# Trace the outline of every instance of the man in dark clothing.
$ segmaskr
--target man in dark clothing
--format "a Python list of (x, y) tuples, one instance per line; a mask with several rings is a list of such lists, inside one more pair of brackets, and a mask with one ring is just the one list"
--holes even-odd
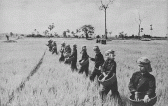
[(57, 49), (57, 45), (55, 40), (53, 43), (52, 54), (56, 53), (57, 54), (58, 54)]
[(66, 45), (65, 47), (65, 51), (64, 55), (65, 59), (64, 63), (67, 64), (69, 64), (70, 66), (71, 62), (70, 60), (69, 62), (69, 57), (71, 54), (71, 49), (70, 45)]
[(93, 72), (91, 73), (90, 80), (93, 81), (95, 80), (93, 79), (97, 76), (98, 78), (101, 74), (101, 72), (100, 68), (104, 62), (104, 58), (100, 51), (99, 47), (97, 46), (96, 45), (93, 49), (95, 52), (96, 53), (95, 58), (91, 58), (91, 60), (95, 62), (95, 66)]
[[(103, 77), (102, 81), (106, 81), (104, 80), (111, 78), (113, 76), (117, 77), (116, 76), (116, 62), (114, 60), (115, 55), (113, 50), (109, 49), (111, 50), (109, 50), (105, 52), (105, 55), (107, 58), (103, 65), (102, 64), (102, 68), (101, 71), (104, 76), (104, 79)], [(117, 78), (116, 79), (113, 83), (106, 86), (103, 86), (103, 88), (100, 92), (100, 97), (101, 95), (102, 100), (104, 100), (106, 96), (109, 92), (111, 90), (112, 95), (111, 96), (117, 99), (118, 99), (118, 100), (121, 104), (122, 100), (121, 99), (118, 91)]]
[(71, 62), (71, 67), (72, 71), (77, 70), (77, 65), (76, 67), (77, 59), (77, 45), (75, 43), (73, 46), (73, 51), (71, 55), (70, 54), (69, 58), (73, 58)]
[[(89, 55), (88, 57), (86, 46), (83, 46), (82, 48), (81, 55), (82, 53), (82, 57), (80, 61), (79, 59), (79, 63), (81, 66), (79, 72), (79, 73), (83, 73), (85, 71), (86, 76), (88, 76), (89, 66)], [(86, 64), (83, 63), (86, 62)]]
[(64, 55), (65, 49), (65, 45), (66, 45), (64, 41), (61, 45), (61, 51), (60, 49), (61, 57), (59, 58), (59, 62), (63, 62), (65, 59)]
[(49, 47), (49, 51), (52, 51), (52, 44), (53, 40), (49, 40), (47, 46)]
[(131, 93), (132, 94), (131, 99), (134, 99), (138, 101), (141, 99), (143, 99), (144, 102), (147, 103), (151, 100), (149, 99), (156, 96), (156, 95), (155, 91), (156, 87), (155, 77), (148, 72), (151, 72), (152, 71), (151, 64), (150, 66), (150, 62), (147, 57), (143, 57), (139, 58), (137, 62), (139, 66), (140, 70), (140, 71), (133, 73), (132, 77), (130, 79), (129, 86), (128, 86)]

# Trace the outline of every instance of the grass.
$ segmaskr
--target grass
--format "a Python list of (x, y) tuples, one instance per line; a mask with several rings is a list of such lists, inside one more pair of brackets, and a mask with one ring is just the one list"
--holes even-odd
[[(21, 82), (26, 78), (36, 65), (46, 49), (45, 45), (49, 39), (34, 39), (28, 38), (18, 40), (17, 43), (7, 43), (1, 42), (0, 49), (1, 58), (0, 63), (0, 93), (1, 106), (5, 105), (8, 100), (10, 95), (14, 90), (14, 98), (12, 102), (7, 105), (12, 106), (100, 106), (101, 102), (100, 103), (99, 91), (101, 88), (101, 86), (99, 87), (96, 81), (92, 83), (89, 80), (84, 74), (79, 74), (70, 70), (70, 66), (58, 62), (59, 55), (53, 55), (47, 50), (41, 65), (35, 74), (27, 81), (26, 81), (24, 89), (18, 92), (15, 91)], [(152, 62), (153, 74), (156, 79), (156, 91), (158, 98), (157, 102), (154, 106), (166, 106), (168, 103), (168, 85), (167, 81), (168, 71), (167, 73), (168, 67), (168, 55), (167, 57), (168, 51), (167, 49), (168, 43), (167, 41), (152, 41), (148, 42), (131, 40), (116, 40), (107, 42), (107, 45), (96, 44), (95, 40), (71, 39), (53, 38), (57, 41), (58, 49), (60, 49), (60, 44), (64, 41), (72, 46), (75, 42), (78, 46), (78, 61), (81, 57), (80, 52), (82, 45), (86, 45), (88, 53), (92, 58), (95, 55), (92, 50), (94, 45), (98, 45), (100, 48), (102, 53), (109, 49), (112, 49), (116, 51), (117, 73), (118, 86), (119, 90), (121, 96), (125, 106), (130, 106), (128, 98), (130, 94), (128, 89), (128, 85), (130, 77), (132, 76), (133, 72), (138, 71), (138, 67), (136, 61), (139, 57), (143, 56), (147, 56)], [(118, 106), (115, 101), (109, 99), (109, 93), (105, 106)], [(94, 67), (94, 63), (90, 61), (89, 69), (92, 71)]]

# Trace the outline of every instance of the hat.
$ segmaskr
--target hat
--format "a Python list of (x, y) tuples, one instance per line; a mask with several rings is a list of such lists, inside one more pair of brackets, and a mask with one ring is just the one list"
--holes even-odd
[(105, 53), (106, 57), (108, 54), (114, 54), (115, 51), (111, 49), (110, 49), (106, 51)]
[(86, 46), (82, 46), (82, 50), (86, 50)]
[(150, 62), (150, 60), (146, 57), (140, 57), (137, 61), (138, 64), (140, 65), (149, 64)]
[(65, 43), (64, 42), (60, 45), (65, 46)]
[(69, 45), (65, 46), (69, 48), (71, 46), (68, 44)]
[(71, 49), (70, 45), (66, 45), (65, 48), (66, 49), (68, 50)]
[(95, 51), (100, 51), (100, 50), (98, 46), (94, 46), (93, 49)]
[(87, 49), (86, 46), (82, 46), (82, 49), (80, 53), (84, 52), (85, 51), (86, 53)]
[(140, 66), (146, 65), (145, 64), (149, 66), (148, 68), (148, 72), (152, 72), (152, 68), (150, 63), (151, 63), (149, 59), (146, 57), (140, 57), (137, 61), (137, 62), (139, 65)]
[(75, 44), (72, 46), (76, 48), (78, 46)]
[(51, 39), (47, 42), (53, 42), (53, 40)]

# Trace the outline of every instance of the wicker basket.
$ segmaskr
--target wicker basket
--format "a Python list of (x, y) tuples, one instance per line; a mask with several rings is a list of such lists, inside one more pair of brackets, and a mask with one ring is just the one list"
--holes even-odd
[(64, 57), (67, 58), (72, 54), (70, 53), (64, 53)]
[(82, 60), (81, 62), (78, 63), (82, 66), (84, 66), (89, 63), (89, 59), (85, 60), (86, 61)]
[(142, 99), (139, 101), (134, 100), (130, 95), (129, 101), (130, 99), (130, 104), (131, 102), (132, 106), (152, 106), (156, 103), (157, 99), (157, 96), (154, 97), (150, 99), (151, 100), (147, 103), (144, 103), (143, 99)]
[(105, 75), (101, 74), (98, 79), (99, 82), (104, 86), (110, 86), (117, 80), (116, 75), (117, 74), (113, 74), (113, 76), (111, 78), (107, 79), (104, 81), (102, 82), (101, 80), (105, 77), (103, 76)]
[(72, 58), (66, 58), (65, 61), (72, 61), (76, 58), (74, 57), (70, 57)]

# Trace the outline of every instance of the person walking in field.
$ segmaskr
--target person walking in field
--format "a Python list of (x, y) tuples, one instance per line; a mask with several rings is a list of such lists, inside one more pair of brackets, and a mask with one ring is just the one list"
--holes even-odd
[[(151, 98), (155, 97), (156, 95), (155, 91), (156, 87), (155, 77), (149, 73), (152, 72), (151, 63), (150, 65), (150, 60), (146, 57), (142, 57), (137, 60), (137, 62), (139, 67), (139, 71), (135, 72), (130, 79), (129, 86), (128, 86), (131, 93), (132, 94), (130, 98), (137, 101), (142, 100), (145, 102), (143, 103), (147, 103), (149, 102)], [(149, 104), (148, 106), (154, 106)]]
[(53, 40), (49, 40), (47, 46), (49, 47), (49, 51), (52, 51), (52, 44)]
[(65, 59), (64, 55), (65, 49), (65, 45), (66, 45), (64, 41), (61, 45), (61, 51), (60, 49), (61, 57), (59, 58), (59, 62), (63, 62)]
[(104, 58), (100, 51), (99, 47), (97, 46), (96, 45), (93, 49), (95, 53), (96, 53), (95, 58), (90, 58), (91, 60), (95, 62), (95, 66), (93, 72), (91, 73), (90, 80), (93, 81), (95, 80), (93, 79), (97, 76), (98, 78), (101, 74), (101, 66), (102, 66), (104, 62)]
[(65, 48), (65, 58), (68, 58), (71, 54), (71, 49), (70, 45), (66, 45)]
[(105, 100), (106, 97), (110, 90), (112, 94), (111, 97), (113, 97), (119, 101), (121, 104), (122, 102), (122, 101), (120, 97), (120, 95), (118, 91), (118, 88), (116, 74), (116, 63), (114, 59), (115, 59), (115, 50), (114, 52), (111, 48), (109, 51), (108, 49), (105, 53), (106, 59), (103, 65), (102, 64), (101, 72), (104, 77), (100, 80), (103, 82), (108, 79), (114, 77), (115, 77), (113, 82), (112, 82), (108, 85), (103, 85), (103, 87), (101, 91), (99, 92), (102, 100)]
[(57, 49), (57, 45), (55, 40), (53, 43), (52, 54), (56, 53), (57, 54), (58, 54)]
[(71, 49), (70, 45), (66, 45), (68, 46), (65, 46), (65, 51), (64, 56), (66, 61), (63, 63), (67, 64), (71, 64), (71, 61), (67, 61), (69, 57), (71, 54)]
[(7, 42), (9, 40), (9, 36), (7, 35), (6, 34)]
[(71, 55), (70, 54), (69, 58), (72, 58), (71, 63), (71, 67), (72, 71), (77, 70), (77, 65), (76, 67), (77, 59), (77, 45), (75, 43), (73, 46), (73, 51)]
[(82, 57), (80, 61), (79, 59), (79, 63), (81, 66), (79, 72), (79, 73), (83, 73), (85, 71), (86, 76), (88, 76), (89, 68), (89, 55), (88, 57), (86, 46), (83, 46), (82, 48), (82, 52), (81, 50)]

